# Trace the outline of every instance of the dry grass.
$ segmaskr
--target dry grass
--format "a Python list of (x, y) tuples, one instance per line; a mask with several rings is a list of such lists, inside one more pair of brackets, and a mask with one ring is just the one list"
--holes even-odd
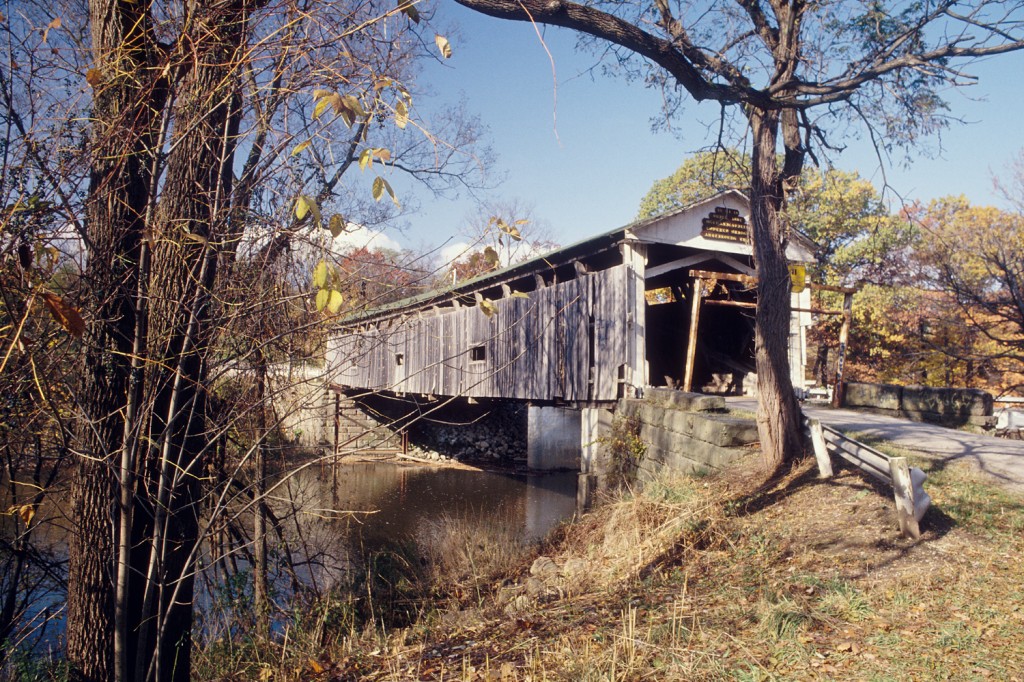
[(315, 660), (279, 671), (277, 679), (368, 680), (592, 680), (805, 680), (838, 679), (889, 680), (1024, 680), (1024, 564), (1024, 505), (983, 483), (971, 472), (954, 468), (932, 472), (928, 488), (936, 503), (924, 521), (925, 536), (917, 543), (899, 537), (890, 498), (858, 475), (844, 472), (830, 482), (818, 481), (808, 465), (764, 495), (737, 499), (735, 487), (714, 479), (663, 481), (638, 494), (625, 494), (556, 534), (542, 551), (561, 565), (578, 564), (586, 568), (564, 578), (575, 581), (560, 599), (543, 600), (510, 612), (501, 592), (526, 580), (530, 556), (465, 609), (427, 618), (412, 628), (396, 632), (353, 632), (311, 654)]
[(498, 509), (496, 522), (484, 524), (455, 515), (444, 514), (430, 521), (426, 532), (417, 543), (428, 565), (428, 579), (436, 593), (442, 593), (461, 602), (466, 595), (471, 595), (478, 603), (493, 580), (533, 552), (522, 540), (519, 520), (509, 512), (507, 521), (500, 520), (504, 512)]

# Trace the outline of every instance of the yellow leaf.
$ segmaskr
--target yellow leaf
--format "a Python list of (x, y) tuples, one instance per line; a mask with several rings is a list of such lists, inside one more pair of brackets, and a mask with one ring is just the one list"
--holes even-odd
[(395, 107), (395, 123), (400, 129), (404, 129), (407, 125), (409, 121), (408, 108), (407, 104), (403, 101), (399, 101)]
[(264, 665), (260, 670), (259, 674), (259, 678), (260, 682), (267, 682), (274, 676), (274, 672), (272, 668), (268, 665)]
[(301, 195), (296, 199), (295, 210), (295, 215), (298, 220), (303, 220), (308, 214), (310, 210), (310, 205), (309, 200), (305, 195)]
[(490, 300), (485, 298), (481, 300), (480, 299), (479, 304), (480, 310), (489, 318), (493, 316), (497, 311), (497, 306)]
[(87, 70), (85, 78), (89, 85), (94, 88), (98, 87), (102, 81), (102, 72), (96, 68), (91, 68)]
[(52, 316), (68, 333), (77, 338), (81, 337), (85, 330), (85, 323), (79, 311), (55, 294), (48, 292), (44, 292), (42, 296)]
[(360, 154), (358, 163), (361, 171), (365, 171), (367, 167), (372, 167), (372, 155), (370, 149), (365, 149)]
[(314, 674), (320, 674), (324, 672), (324, 667), (316, 660), (310, 657), (309, 664), (311, 669)]
[(333, 102), (333, 98), (329, 96), (318, 99), (312, 114), (313, 119), (318, 119), (321, 115)]
[(435, 35), (435, 43), (442, 56), (446, 59), (450, 58), (452, 55), (452, 50), (448, 39), (440, 35)]
[(35, 506), (30, 504), (21, 505), (17, 510), (17, 512), (26, 526), (29, 526), (35, 514)]
[(337, 238), (345, 229), (345, 219), (339, 214), (335, 214), (330, 217), (328, 228), (331, 231), (332, 237)]
[(300, 153), (306, 149), (311, 145), (311, 140), (307, 140), (295, 146), (290, 155), (293, 157)]
[(322, 260), (315, 266), (313, 273), (312, 280), (314, 288), (322, 289), (327, 284), (328, 270), (328, 264)]
[(332, 314), (337, 314), (341, 307), (344, 299), (340, 291), (332, 290), (331, 289), (327, 306), (328, 311)]
[(341, 106), (350, 111), (355, 116), (362, 117), (366, 117), (367, 113), (363, 108), (358, 98), (352, 95), (347, 95), (341, 98)]
[(386, 163), (391, 160), (391, 153), (388, 149), (384, 148), (375, 148), (373, 151), (373, 155), (380, 159), (381, 161)]
[(330, 294), (330, 290), (326, 289), (320, 289), (317, 293), (315, 301), (316, 308), (318, 312), (322, 312), (329, 302)]
[(315, 199), (310, 197), (306, 197), (307, 203), (308, 201), (309, 209), (313, 216), (315, 225), (318, 226), (322, 226), (322, 216), (318, 205)]
[(60, 17), (55, 17), (47, 26), (48, 29), (58, 29), (61, 27), (62, 21)]
[(396, 206), (401, 207), (396, 197), (394, 190), (384, 178), (377, 176), (374, 180), (372, 186), (372, 195), (375, 200), (378, 201), (382, 198), (384, 193), (386, 192)]

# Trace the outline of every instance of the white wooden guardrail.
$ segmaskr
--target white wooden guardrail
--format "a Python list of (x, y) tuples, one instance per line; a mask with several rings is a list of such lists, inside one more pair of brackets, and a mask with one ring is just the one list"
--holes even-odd
[(931, 498), (922, 488), (927, 476), (921, 469), (909, 466), (905, 457), (891, 457), (851, 438), (815, 419), (806, 419), (821, 478), (830, 478), (833, 474), (831, 456), (837, 455), (864, 472), (893, 487), (899, 525), (902, 535), (916, 539), (920, 537), (919, 522), (931, 503)]

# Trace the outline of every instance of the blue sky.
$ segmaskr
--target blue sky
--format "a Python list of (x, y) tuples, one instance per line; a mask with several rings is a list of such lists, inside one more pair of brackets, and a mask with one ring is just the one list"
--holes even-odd
[[(423, 83), (438, 102), (462, 96), (487, 125), (497, 158), (495, 172), (507, 178), (491, 195), (519, 199), (533, 205), (537, 218), (548, 225), (549, 236), (562, 245), (628, 223), (634, 217), (640, 200), (654, 181), (670, 174), (689, 154), (713, 140), (705, 125), (714, 121), (719, 108), (712, 103), (688, 104), (676, 123), (676, 133), (651, 133), (650, 120), (659, 114), (660, 93), (589, 69), (599, 61), (595, 55), (577, 52), (573, 33), (549, 28), (544, 33), (544, 42), (554, 58), (554, 68), (532, 25), (488, 18), (443, 1), (435, 24), (455, 23), (462, 34), (450, 34), (453, 58), (424, 67)], [(886, 168), (888, 182), (903, 198), (924, 200), (963, 192), (973, 203), (1000, 205), (991, 180), (1024, 145), (1024, 53), (1000, 56), (969, 70), (980, 78), (979, 85), (948, 94), (953, 114), (972, 123), (952, 128), (942, 135), (940, 155), (932, 159), (917, 153), (908, 169), (899, 166)], [(407, 245), (433, 243), (460, 232), (473, 208), (472, 200), (434, 200), (425, 196), (421, 211), (409, 217), (409, 231), (399, 239)], [(866, 140), (847, 140), (847, 150), (834, 160), (840, 168), (857, 171), (880, 186), (883, 180), (873, 148)], [(927, 145), (938, 148), (939, 141), (931, 138)], [(430, 101), (419, 100), (417, 106), (430, 107)]]

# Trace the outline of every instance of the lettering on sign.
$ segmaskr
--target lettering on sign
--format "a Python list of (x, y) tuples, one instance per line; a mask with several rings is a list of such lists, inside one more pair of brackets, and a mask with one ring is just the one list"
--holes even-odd
[(738, 210), (718, 207), (702, 221), (702, 228), (701, 235), (706, 238), (737, 242), (749, 244), (750, 238), (746, 220), (740, 215)]

